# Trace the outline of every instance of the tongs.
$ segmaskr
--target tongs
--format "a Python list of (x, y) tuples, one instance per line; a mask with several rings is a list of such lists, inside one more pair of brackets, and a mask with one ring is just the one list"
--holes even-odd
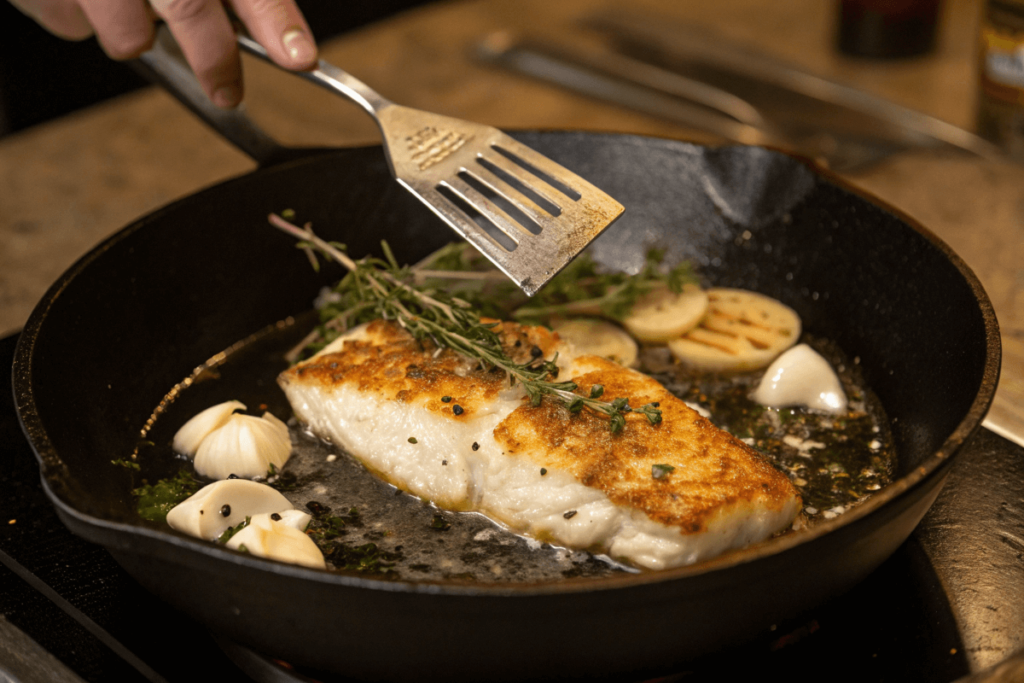
[[(397, 105), (339, 68), (320, 60), (316, 69), (294, 73), (358, 104), (375, 119), (382, 133), (383, 146), (393, 177), (514, 281), (528, 295), (533, 295), (624, 212), (623, 206), (583, 178), (495, 128)], [(156, 48), (142, 58), (148, 73), (224, 134), (224, 127), (243, 127), (232, 140), (248, 151), (258, 146), (252, 139), (265, 135), (249, 122), (223, 121), (232, 115), (219, 112), (181, 91), (195, 87), (184, 81), (193, 80), (179, 64), (177, 71), (159, 51), (172, 51), (158, 41)], [(239, 34), (238, 43), (243, 50), (273, 64), (266, 50), (251, 38)]]

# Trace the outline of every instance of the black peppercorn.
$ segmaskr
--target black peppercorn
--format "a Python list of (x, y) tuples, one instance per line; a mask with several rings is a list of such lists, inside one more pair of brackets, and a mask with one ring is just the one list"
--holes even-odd
[(460, 415), (464, 413), (464, 409), (460, 406), (458, 405), (454, 405), (453, 408), (453, 413), (456, 415)]
[(221, 515), (224, 517), (229, 517), (231, 514), (231, 508), (229, 504), (224, 504), (220, 510)]
[(280, 514), (278, 513), (272, 513), (270, 517), (271, 519), (275, 521), (279, 521), (282, 519)]

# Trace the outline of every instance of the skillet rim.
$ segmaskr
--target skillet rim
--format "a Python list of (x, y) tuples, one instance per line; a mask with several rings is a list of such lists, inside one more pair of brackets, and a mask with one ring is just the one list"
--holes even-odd
[[(252, 175), (282, 170), (305, 163), (320, 154), (382, 150), (381, 144), (314, 151), (309, 155), (233, 177), (176, 200), (141, 217), (106, 238), (70, 266), (42, 297), (23, 329), (15, 353), (12, 375), (15, 402), (21, 426), (39, 462), (43, 489), (60, 513), (91, 529), (195, 551), (209, 558), (252, 569), (329, 585), (416, 594), (447, 594), (455, 596), (494, 596), (527, 597), (623, 589), (722, 572), (812, 543), (861, 521), (935, 477), (942, 483), (939, 470), (948, 465), (956, 452), (979, 429), (993, 399), (998, 382), (1001, 360), (1001, 345), (998, 324), (990, 299), (972, 269), (939, 237), (909, 215), (805, 157), (766, 147), (759, 147), (797, 160), (820, 179), (893, 215), (935, 247), (963, 277), (978, 304), (985, 331), (985, 360), (978, 390), (969, 408), (952, 432), (926, 461), (852, 510), (800, 532), (748, 546), (696, 564), (654, 571), (574, 581), (556, 580), (517, 583), (383, 580), (286, 564), (233, 551), (168, 530), (110, 521), (80, 512), (63, 500), (51, 486), (47, 472), (47, 459), (62, 463), (38, 415), (31, 385), (32, 350), (50, 306), (75, 276), (111, 247), (182, 204), (232, 184), (246, 182)], [(608, 132), (532, 129), (511, 131), (515, 134), (567, 137), (572, 135), (651, 141), (710, 149), (758, 147), (748, 145), (707, 146), (667, 137)], [(126, 542), (118, 551), (131, 548)], [(89, 538), (107, 547), (115, 546)]]

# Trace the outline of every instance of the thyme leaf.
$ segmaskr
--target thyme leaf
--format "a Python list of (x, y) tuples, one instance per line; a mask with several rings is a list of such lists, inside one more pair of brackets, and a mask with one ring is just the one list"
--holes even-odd
[(665, 479), (675, 470), (674, 466), (667, 464), (654, 464), (652, 467), (652, 477), (657, 480), (661, 480)]
[(225, 544), (237, 533), (250, 524), (251, 520), (251, 516), (246, 516), (244, 520), (235, 526), (225, 530), (217, 540), (218, 543)]
[[(326, 312), (344, 321), (336, 326), (342, 331), (350, 324), (378, 318), (395, 322), (420, 341), (430, 340), (439, 347), (446, 348), (482, 362), (486, 368), (500, 368), (509, 378), (511, 384), (520, 383), (534, 406), (538, 406), (545, 396), (576, 412), (585, 408), (609, 418), (609, 429), (616, 434), (626, 426), (625, 413), (632, 411), (624, 397), (610, 403), (576, 394), (577, 384), (567, 381), (555, 381), (557, 354), (552, 361), (516, 363), (504, 351), (494, 323), (484, 323), (470, 303), (428, 283), (416, 285), (410, 267), (399, 267), (387, 243), (382, 244), (386, 259), (366, 257), (357, 261), (348, 256), (343, 247), (320, 239), (308, 224), (301, 228), (272, 213), (268, 219), (272, 225), (312, 247), (316, 252), (341, 264), (349, 271), (334, 288), (335, 301), (321, 309), (321, 321)], [(646, 415), (651, 425), (661, 421), (661, 411), (650, 403), (634, 411)]]

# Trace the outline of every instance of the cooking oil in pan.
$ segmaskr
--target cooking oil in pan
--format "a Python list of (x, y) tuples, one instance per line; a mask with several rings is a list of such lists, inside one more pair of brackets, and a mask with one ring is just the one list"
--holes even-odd
[[(305, 431), (291, 416), (291, 410), (275, 379), (287, 366), (284, 356), (313, 325), (313, 316), (283, 322), (220, 354), (171, 392), (155, 413), (136, 457), (146, 484), (172, 477), (184, 468), (202, 485), (201, 478), (191, 472), (191, 462), (174, 453), (170, 444), (177, 429), (199, 411), (226, 400), (241, 400), (253, 412), (268, 411), (290, 422), (294, 451), (284, 470), (267, 479), (296, 507), (314, 515), (308, 533), (320, 545), (330, 569), (388, 580), (487, 582), (521, 582), (592, 578), (637, 571), (601, 555), (563, 549), (515, 534), (479, 514), (444, 511), (377, 478), (347, 453)], [(858, 366), (826, 340), (805, 338), (834, 365), (850, 399), (851, 411), (841, 419), (796, 409), (766, 409), (746, 397), (760, 379), (760, 372), (731, 377), (693, 375), (668, 363), (656, 348), (642, 353), (643, 368), (683, 399), (709, 410), (713, 421), (762, 451), (799, 488), (805, 507), (794, 526), (798, 529), (841, 514), (891, 481), (896, 459), (880, 404), (863, 385)]]

